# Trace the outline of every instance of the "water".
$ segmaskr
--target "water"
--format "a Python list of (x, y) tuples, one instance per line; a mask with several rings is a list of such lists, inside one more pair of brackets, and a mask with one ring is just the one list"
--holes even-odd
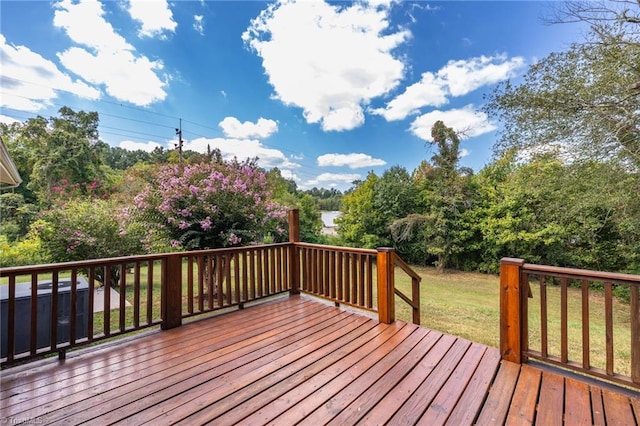
[(341, 211), (324, 211), (322, 212), (321, 213), (321, 217), (323, 224), (324, 227), (335, 227), (336, 225), (334, 221), (335, 219), (341, 215)]

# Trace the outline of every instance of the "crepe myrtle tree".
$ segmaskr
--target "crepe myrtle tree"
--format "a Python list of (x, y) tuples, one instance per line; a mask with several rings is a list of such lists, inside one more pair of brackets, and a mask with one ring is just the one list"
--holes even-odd
[(283, 206), (270, 200), (270, 194), (265, 173), (257, 167), (254, 159), (241, 162), (233, 161), (204, 162), (185, 166), (177, 165), (169, 165), (161, 167), (154, 177), (154, 181), (135, 197), (135, 205), (148, 221), (154, 222), (164, 228), (171, 239), (171, 245), (184, 250), (210, 249), (250, 244), (254, 242), (281, 241), (285, 239), (285, 221), (286, 211)]
[[(161, 167), (155, 176), (154, 181), (135, 197), (135, 205), (143, 214), (146, 220), (163, 228), (171, 239), (171, 245), (177, 249), (196, 250), (245, 245), (256, 242), (280, 241), (285, 239), (285, 209), (279, 204), (271, 201), (265, 173), (257, 168), (255, 161), (239, 162), (235, 160), (227, 162), (221, 160), (188, 165), (169, 165)], [(217, 265), (214, 257), (213, 262), (205, 261), (203, 272), (206, 281), (212, 284), (211, 290), (214, 295), (218, 292), (216, 268), (225, 264)], [(198, 298), (205, 298), (207, 294), (199, 294)]]

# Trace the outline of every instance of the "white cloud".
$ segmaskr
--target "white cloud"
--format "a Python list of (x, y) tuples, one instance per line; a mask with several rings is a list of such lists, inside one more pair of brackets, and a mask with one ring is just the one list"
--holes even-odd
[(200, 35), (204, 35), (204, 22), (203, 20), (204, 16), (202, 15), (194, 15), (193, 27)]
[(141, 151), (152, 152), (156, 148), (166, 148), (166, 146), (163, 147), (162, 145), (156, 142), (150, 141), (145, 143), (141, 142), (137, 142), (125, 140), (120, 142), (119, 145), (120, 148), (132, 151), (143, 150)]
[(221, 138), (199, 138), (184, 143), (183, 149), (191, 150), (202, 153), (206, 153), (208, 149), (220, 149), (224, 159), (236, 157), (240, 160), (244, 160), (250, 158), (258, 157), (260, 166), (267, 168), (276, 167), (283, 169), (294, 169), (300, 167), (298, 164), (292, 162), (281, 151), (266, 147), (257, 140), (247, 139)]
[(434, 123), (439, 120), (444, 122), (445, 125), (453, 129), (459, 134), (461, 138), (469, 138), (481, 135), (496, 130), (496, 125), (490, 122), (486, 113), (474, 110), (473, 105), (468, 105), (463, 108), (444, 111), (437, 110), (421, 115), (414, 120), (410, 127), (411, 132), (418, 137), (426, 141), (432, 141), (431, 134), (431, 129)]
[(472, 58), (468, 60), (449, 61), (447, 65), (438, 71), (438, 77), (445, 81), (452, 96), (461, 96), (471, 92), (483, 86), (493, 84), (514, 77), (517, 71), (523, 67), (525, 62), (523, 57), (515, 57), (510, 59), (504, 54), (489, 57), (483, 56)]
[(463, 158), (468, 156), (470, 155), (470, 151), (468, 149), (464, 148), (459, 151), (459, 158)]
[(381, 115), (388, 121), (401, 120), (412, 114), (417, 113), (421, 107), (428, 106), (440, 106), (448, 103), (446, 86), (442, 80), (436, 78), (433, 73), (429, 72), (423, 73), (421, 81), (413, 84), (407, 87), (404, 92), (388, 103), (386, 107), (372, 110), (373, 113)]
[(315, 178), (304, 182), (301, 186), (302, 189), (306, 189), (311, 188), (315, 186), (321, 186), (340, 187), (345, 188), (350, 187), (352, 182), (361, 178), (361, 175), (357, 174), (342, 174), (326, 173), (322, 173)]
[(426, 72), (422, 74), (421, 81), (408, 86), (405, 91), (389, 102), (385, 108), (372, 109), (372, 113), (382, 115), (387, 121), (400, 120), (419, 112), (420, 108), (427, 106), (438, 107), (448, 103), (448, 97), (457, 97), (465, 95), (481, 87), (499, 82), (515, 76), (517, 71), (523, 67), (525, 62), (522, 57), (507, 58), (505, 54), (475, 57), (465, 60), (450, 61), (436, 73)]
[(411, 36), (408, 30), (394, 30), (389, 23), (389, 9), (361, 3), (345, 6), (341, 4), (331, 5), (324, 2), (281, 2), (270, 6), (252, 21), (242, 38), (262, 59), (264, 69), (275, 92), (273, 96), (288, 105), (302, 108), (307, 123), (320, 123), (324, 131), (353, 129), (363, 124), (364, 120), (363, 108), (374, 98), (385, 94), (397, 86), (403, 77), (405, 66), (401, 60), (393, 56), (392, 51)]
[(374, 158), (369, 155), (362, 153), (338, 154), (334, 153), (332, 154), (325, 154), (318, 157), (317, 162), (319, 166), (334, 166), (338, 167), (343, 166), (347, 166), (352, 169), (385, 165), (385, 160)]
[(136, 20), (142, 24), (139, 34), (141, 36), (166, 38), (166, 32), (174, 32), (177, 25), (173, 18), (172, 12), (166, 0), (130, 0), (129, 3), (128, 11), (132, 19)]
[(246, 121), (242, 123), (235, 117), (225, 117), (219, 124), (226, 136), (233, 138), (243, 139), (254, 138), (266, 138), (277, 132), (278, 128), (277, 122), (273, 120), (261, 118), (260, 117), (256, 123)]
[(18, 123), (22, 122), (22, 121), (6, 115), (2, 114), (0, 114), (0, 123), (10, 125), (14, 123)]
[(2, 72), (0, 79), (3, 94), (0, 98), (0, 107), (33, 112), (40, 111), (52, 103), (58, 96), (56, 90), (66, 91), (86, 99), (94, 100), (100, 98), (101, 92), (80, 80), (74, 80), (68, 75), (59, 70), (57, 66), (37, 53), (24, 46), (17, 46), (7, 43), (4, 36), (0, 33), (0, 56), (2, 60)]
[(146, 106), (165, 99), (167, 95), (164, 89), (167, 84), (167, 76), (159, 77), (164, 66), (160, 60), (153, 61), (145, 56), (137, 54), (135, 48), (120, 35), (116, 33), (113, 27), (105, 19), (101, 3), (97, 2), (73, 3), (69, 0), (63, 0), (55, 4), (54, 25), (65, 30), (71, 40), (85, 47), (72, 47), (57, 55), (63, 65), (71, 71), (91, 83), (105, 85), (107, 93), (120, 100), (142, 106)]

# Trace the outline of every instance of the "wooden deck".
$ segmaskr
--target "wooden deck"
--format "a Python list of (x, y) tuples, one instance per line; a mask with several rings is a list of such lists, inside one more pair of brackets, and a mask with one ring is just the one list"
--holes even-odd
[(340, 425), (363, 424), (539, 424), (543, 425), (584, 424), (635, 425), (640, 421), (640, 398), (637, 393), (620, 391), (526, 365), (500, 362), (499, 350), (403, 322), (384, 325), (371, 318), (295, 295), (274, 301), (119, 343), (71, 354), (62, 364), (55, 359), (2, 371), (0, 399), (3, 423), (76, 424), (87, 422), (100, 425), (117, 423), (161, 425), (175, 423), (187, 425), (206, 424), (331, 424)]

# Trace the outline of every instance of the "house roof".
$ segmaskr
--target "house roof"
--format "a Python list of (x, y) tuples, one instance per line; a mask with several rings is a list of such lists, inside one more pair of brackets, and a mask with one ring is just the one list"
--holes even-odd
[(0, 188), (2, 189), (18, 187), (22, 180), (16, 167), (10, 157), (7, 149), (1, 137), (0, 138)]

